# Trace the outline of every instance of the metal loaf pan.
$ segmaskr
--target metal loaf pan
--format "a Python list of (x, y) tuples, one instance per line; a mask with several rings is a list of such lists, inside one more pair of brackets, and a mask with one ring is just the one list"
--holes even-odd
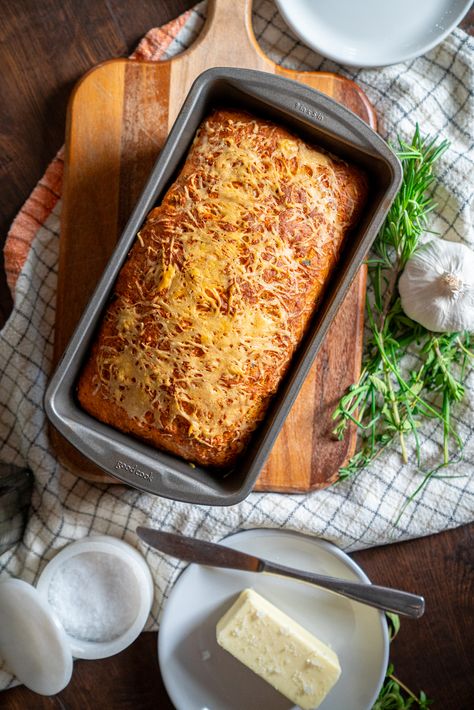
[[(332, 320), (384, 219), (401, 182), (402, 173), (399, 161), (382, 139), (357, 116), (326, 96), (294, 81), (257, 71), (231, 68), (213, 68), (202, 73), (193, 85), (137, 204), (97, 287), (51, 380), (45, 396), (46, 413), (53, 426), (82, 453), (97, 465), (123, 482), (147, 492), (190, 503), (212, 505), (230, 505), (238, 503), (249, 494), (307, 374)], [(231, 107), (242, 108), (285, 125), (302, 138), (360, 166), (368, 172), (370, 185), (369, 202), (361, 222), (346, 242), (339, 262), (304, 340), (295, 354), (288, 372), (273, 400), (264, 420), (255, 433), (249, 446), (234, 469), (220, 473), (201, 467), (191, 467), (186, 461), (158, 450), (93, 418), (79, 406), (75, 393), (76, 381), (116, 279), (137, 232), (151, 209), (158, 204), (178, 171), (200, 124), (214, 107)]]

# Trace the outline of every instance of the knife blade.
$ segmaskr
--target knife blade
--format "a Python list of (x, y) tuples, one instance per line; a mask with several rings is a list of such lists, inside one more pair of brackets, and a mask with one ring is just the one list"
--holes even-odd
[(167, 554), (188, 562), (211, 566), (238, 569), (253, 572), (261, 572), (262, 560), (249, 554), (243, 553), (223, 545), (208, 542), (180, 535), (143, 527), (137, 527), (136, 531), (140, 538), (149, 545)]
[(136, 531), (140, 538), (150, 546), (169, 555), (188, 562), (215, 567), (236, 569), (248, 572), (268, 573), (291, 578), (317, 586), (376, 608), (415, 618), (423, 616), (425, 606), (423, 597), (403, 591), (365, 583), (359, 583), (295, 569), (250, 555), (223, 545), (200, 540), (177, 534), (164, 532), (150, 528), (139, 526)]

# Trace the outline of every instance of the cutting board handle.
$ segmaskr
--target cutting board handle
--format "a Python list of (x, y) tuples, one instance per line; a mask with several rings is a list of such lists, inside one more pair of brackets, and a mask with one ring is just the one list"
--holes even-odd
[(237, 67), (254, 69), (274, 73), (274, 63), (264, 55), (257, 42), (252, 27), (252, 0), (209, 0), (205, 25), (199, 36), (190, 48), (171, 60), (173, 64), (172, 79), (169, 92), (168, 115), (168, 128), (170, 129), (193, 82), (200, 73), (211, 67)]
[(256, 43), (252, 28), (252, 20), (251, 16), (252, 0), (209, 0), (208, 5), (206, 22), (201, 42), (205, 43), (215, 51), (223, 50), (224, 53), (231, 52), (243, 42), (248, 43), (249, 40)]
[(252, 0), (209, 0), (207, 8), (207, 18), (203, 29), (197, 40), (188, 51), (181, 55), (184, 61), (191, 61), (208, 66), (228, 66), (255, 67), (255, 54), (264, 65), (268, 65), (270, 61), (264, 54), (260, 48), (255, 37), (252, 26)]

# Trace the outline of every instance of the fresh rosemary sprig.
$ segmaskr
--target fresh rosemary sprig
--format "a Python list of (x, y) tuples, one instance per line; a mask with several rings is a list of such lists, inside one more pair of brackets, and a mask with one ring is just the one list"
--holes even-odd
[(418, 697), (397, 678), (394, 675), (394, 667), (390, 663), (386, 672), (386, 676), (384, 684), (374, 705), (372, 710), (408, 710), (409, 708), (421, 710), (427, 710), (433, 702), (427, 698), (425, 693), (421, 690)]
[[(387, 669), (384, 684), (374, 705), (372, 710), (407, 710), (411, 708), (414, 710), (427, 710), (433, 701), (429, 700), (423, 691), (420, 692), (418, 697), (403, 683), (394, 675), (394, 665), (390, 663)], [(400, 630), (400, 621), (397, 614), (386, 612), (389, 631), (390, 642), (392, 642)]]
[[(419, 244), (421, 235), (428, 230), (429, 216), (435, 205), (429, 193), (434, 181), (433, 165), (448, 147), (448, 142), (422, 137), (417, 125), (411, 144), (400, 140), (398, 153), (403, 169), (403, 183), (374, 244), (373, 256), (368, 262), (368, 271), (374, 297), (367, 300), (367, 321), (371, 334), (365, 348), (363, 368), (359, 379), (341, 399), (332, 417), (336, 420), (335, 434), (342, 439), (348, 425), (353, 422), (362, 434), (359, 449), (346, 466), (340, 469), (339, 478), (343, 480), (355, 474), (398, 440), (403, 463), (408, 461), (409, 453), (407, 442), (409, 438), (414, 442), (417, 465), (421, 470), (423, 465), (418, 433), (420, 422), (426, 418), (440, 421), (443, 426), (443, 467), (451, 461), (450, 452), (454, 445), (458, 449), (463, 447), (451, 417), (452, 406), (461, 401), (464, 395), (463, 380), (468, 360), (473, 356), (469, 333), (441, 334), (430, 332), (406, 316), (402, 309), (398, 289), (398, 279), (407, 262)], [(425, 471), (424, 484), (432, 477), (440, 477), (439, 466)], [(407, 353), (410, 357), (411, 367), (407, 372)]]

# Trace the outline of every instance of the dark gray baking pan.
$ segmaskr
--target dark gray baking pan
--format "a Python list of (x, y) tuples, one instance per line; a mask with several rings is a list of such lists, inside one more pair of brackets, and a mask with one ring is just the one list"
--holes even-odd
[[(382, 139), (357, 116), (326, 96), (294, 81), (253, 70), (215, 67), (201, 74), (194, 83), (138, 202), (97, 287), (51, 380), (45, 396), (46, 413), (53, 426), (83, 454), (97, 465), (123, 482), (147, 492), (189, 503), (212, 505), (232, 505), (242, 500), (249, 494), (307, 374), (337, 309), (370, 247), (400, 185), (402, 173), (399, 161)], [(294, 356), (289, 370), (273, 400), (266, 416), (235, 469), (220, 473), (197, 466), (193, 468), (184, 460), (162, 452), (93, 418), (79, 406), (75, 392), (76, 381), (117, 276), (138, 231), (150, 210), (160, 201), (183, 161), (199, 125), (209, 112), (215, 107), (232, 107), (244, 109), (283, 124), (302, 138), (364, 168), (369, 176), (370, 188), (369, 203), (360, 224), (346, 241), (340, 260), (306, 336)]]

